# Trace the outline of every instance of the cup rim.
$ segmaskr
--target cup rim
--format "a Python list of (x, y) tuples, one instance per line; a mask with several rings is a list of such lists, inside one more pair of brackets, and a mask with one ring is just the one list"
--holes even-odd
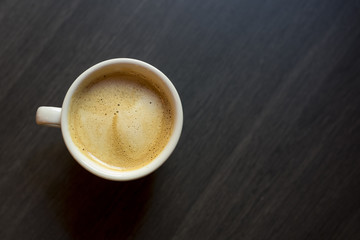
[[(153, 172), (161, 166), (169, 157), (175, 148), (179, 140), (181, 134), (183, 123), (183, 111), (181, 101), (179, 95), (171, 81), (159, 70), (153, 66), (145, 62), (136, 59), (128, 58), (115, 58), (100, 62), (89, 68), (77, 77), (68, 90), (66, 94), (62, 105), (61, 124), (61, 129), (64, 141), (70, 153), (79, 164), (90, 172), (105, 179), (119, 181), (124, 181), (137, 179), (145, 176)], [(113, 64), (129, 64), (149, 70), (159, 78), (164, 84), (171, 94), (173, 98), (175, 114), (174, 129), (167, 144), (161, 153), (153, 160), (149, 164), (137, 169), (126, 171), (121, 171), (108, 168), (97, 163), (82, 154), (72, 140), (68, 125), (68, 114), (71, 98), (81, 83), (95, 71)]]

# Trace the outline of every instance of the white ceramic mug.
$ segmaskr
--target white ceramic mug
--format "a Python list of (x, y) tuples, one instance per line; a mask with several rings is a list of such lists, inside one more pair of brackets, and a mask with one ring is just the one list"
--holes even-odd
[[(36, 113), (36, 124), (62, 128), (61, 129), (64, 141), (69, 151), (79, 164), (92, 173), (100, 177), (111, 180), (123, 181), (136, 179), (147, 175), (151, 173), (161, 166), (168, 158), (176, 146), (181, 134), (183, 122), (183, 112), (180, 98), (175, 88), (171, 82), (164, 74), (154, 67), (149, 64), (138, 60), (126, 58), (118, 58), (101, 62), (88, 69), (75, 80), (69, 89), (63, 101), (62, 108), (52, 107), (39, 107)], [(175, 118), (173, 132), (167, 144), (160, 154), (151, 162), (143, 167), (138, 169), (126, 171), (113, 170), (99, 164), (85, 156), (76, 146), (72, 140), (69, 129), (68, 117), (70, 102), (71, 98), (78, 88), (81, 83), (86, 80), (113, 72), (122, 70), (127, 71), (132, 71), (143, 75), (152, 81), (163, 89), (174, 108)]]

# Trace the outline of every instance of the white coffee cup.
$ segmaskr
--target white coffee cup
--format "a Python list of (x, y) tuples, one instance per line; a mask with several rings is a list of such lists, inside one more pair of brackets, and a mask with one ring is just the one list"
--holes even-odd
[[(124, 181), (136, 179), (147, 175), (151, 173), (161, 166), (169, 157), (175, 148), (177, 144), (181, 134), (183, 122), (183, 112), (180, 98), (175, 88), (171, 82), (164, 74), (154, 67), (147, 63), (138, 60), (126, 58), (118, 58), (101, 62), (93, 66), (80, 75), (73, 83), (69, 89), (63, 101), (62, 108), (54, 107), (39, 107), (36, 113), (36, 124), (62, 128), (61, 129), (64, 141), (69, 151), (79, 164), (92, 173), (100, 177), (111, 180)], [(161, 87), (174, 107), (174, 126), (173, 131), (167, 144), (160, 154), (152, 161), (148, 164), (138, 169), (126, 171), (121, 171), (108, 168), (90, 159), (79, 150), (74, 143), (70, 135), (68, 119), (70, 100), (82, 82), (95, 76), (108, 74), (109, 73), (122, 70), (135, 72), (141, 74), (150, 79), (157, 85)]]

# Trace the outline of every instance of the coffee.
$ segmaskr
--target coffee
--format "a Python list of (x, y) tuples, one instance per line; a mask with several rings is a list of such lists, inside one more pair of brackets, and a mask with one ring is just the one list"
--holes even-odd
[(71, 100), (69, 113), (68, 117), (70, 133), (72, 140), (81, 152), (89, 158), (112, 169), (123, 171), (138, 169), (148, 164), (157, 157), (167, 144), (172, 133), (174, 122), (174, 111), (172, 105), (162, 90), (150, 80), (144, 77), (130, 73), (119, 72), (105, 75), (92, 80), (79, 86)]

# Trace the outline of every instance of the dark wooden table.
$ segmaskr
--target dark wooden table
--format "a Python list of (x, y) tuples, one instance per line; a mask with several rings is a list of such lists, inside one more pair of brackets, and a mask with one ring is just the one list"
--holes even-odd
[[(166, 1), (162, 0), (128, 1), (50, 1), (2, 0), (0, 4), (0, 149), (0, 239), (296, 239), (360, 239), (360, 2), (336, 0), (318, 1), (259, 0), (225, 1)], [(40, 127), (35, 124), (35, 111), (40, 105), (61, 106), (67, 90), (76, 77), (89, 67), (103, 60), (117, 57), (128, 57), (143, 60), (159, 68), (173, 81), (182, 99), (184, 111), (184, 128), (179, 144), (169, 160), (156, 172), (142, 179), (129, 182), (114, 182), (101, 179), (85, 171), (70, 155), (65, 146), (59, 129)]]

